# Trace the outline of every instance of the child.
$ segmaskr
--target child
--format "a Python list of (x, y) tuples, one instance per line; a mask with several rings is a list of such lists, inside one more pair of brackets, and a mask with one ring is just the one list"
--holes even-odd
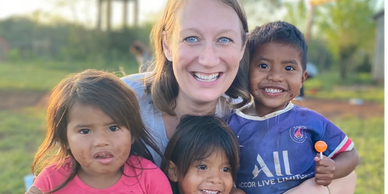
[[(229, 125), (237, 135), (240, 146), (240, 160), (241, 166), (237, 173), (237, 181), (236, 186), (248, 194), (259, 193), (282, 193), (300, 184), (307, 179), (315, 176), (316, 184), (326, 186), (334, 179), (346, 176), (352, 172), (357, 165), (359, 157), (357, 152), (353, 147), (353, 142), (335, 125), (319, 114), (309, 109), (293, 105), (291, 100), (296, 97), (307, 76), (306, 69), (306, 61), (307, 47), (302, 33), (294, 26), (288, 23), (280, 21), (266, 24), (255, 29), (250, 35), (250, 69), (249, 73), (250, 91), (254, 99), (252, 103), (234, 112), (228, 119)], [(314, 149), (314, 143), (322, 139), (328, 144), (328, 148), (324, 153), (327, 157), (320, 159)]]
[(164, 172), (169, 178), (174, 194), (189, 194), (193, 193), (214, 194), (218, 193), (227, 194), (231, 192), (236, 176), (237, 169), (239, 165), (238, 157), (239, 153), (238, 142), (233, 132), (224, 121), (213, 116), (184, 116), (177, 127), (176, 131), (168, 143), (165, 152), (166, 161), (162, 162), (162, 168)]
[[(47, 114), (48, 131), (45, 139), (38, 151), (33, 162), (32, 169), (33, 173), (41, 171), (35, 180), (33, 185), (45, 193), (148, 193), (172, 193), (167, 177), (163, 173), (157, 166), (150, 161), (152, 157), (145, 145), (149, 146), (155, 150), (159, 150), (150, 137), (149, 132), (145, 130), (140, 116), (138, 103), (134, 92), (118, 78), (112, 74), (95, 70), (87, 70), (81, 73), (73, 75), (63, 80), (54, 89), (50, 98)], [(33, 193), (36, 188), (29, 191)], [(161, 151), (156, 152), (161, 155)]]

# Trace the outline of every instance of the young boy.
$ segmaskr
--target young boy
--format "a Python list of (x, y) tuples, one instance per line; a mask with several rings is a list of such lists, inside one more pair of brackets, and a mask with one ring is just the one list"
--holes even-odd
[[(234, 112), (228, 119), (228, 123), (238, 137), (241, 152), (240, 159), (240, 166), (237, 176), (236, 186), (248, 194), (265, 193), (283, 193), (292, 188), (296, 187), (304, 181), (315, 176), (316, 185), (328, 186), (332, 180), (346, 176), (354, 170), (358, 163), (359, 157), (357, 151), (353, 148), (354, 144), (343, 132), (332, 123), (321, 115), (311, 110), (292, 104), (291, 100), (296, 97), (307, 76), (306, 67), (307, 46), (302, 33), (294, 26), (288, 23), (279, 21), (266, 24), (253, 30), (249, 36), (250, 56), (249, 84), (251, 93), (254, 98), (254, 102)], [(320, 140), (325, 141), (328, 146), (323, 159), (319, 159), (319, 155), (314, 148), (314, 143)]]

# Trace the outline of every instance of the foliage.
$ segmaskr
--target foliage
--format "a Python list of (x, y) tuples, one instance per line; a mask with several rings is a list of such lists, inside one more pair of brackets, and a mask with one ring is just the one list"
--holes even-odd
[(13, 61), (43, 59), (50, 59), (66, 61), (93, 61), (105, 60), (106, 62), (114, 60), (120, 60), (135, 61), (135, 57), (129, 53), (129, 46), (135, 39), (149, 45), (149, 35), (153, 24), (147, 23), (139, 27), (129, 27), (116, 30), (109, 33), (105, 31), (100, 31), (95, 29), (91, 29), (79, 24), (75, 24), (64, 21), (59, 21), (55, 23), (43, 24), (26, 17), (13, 17), (0, 22), (0, 36), (8, 41), (11, 49), (7, 58), (9, 61)]
[(323, 4), (317, 7), (316, 8), (316, 16), (314, 24), (319, 27), (319, 37), (325, 40), (328, 48), (333, 55), (334, 59), (338, 60), (341, 79), (346, 79), (349, 68), (348, 66), (353, 65), (350, 60), (357, 51), (360, 50), (365, 51), (365, 53), (371, 55), (370, 51), (373, 51), (375, 32), (375, 23), (372, 18), (373, 12), (371, 5), (373, 1), (371, 0), (340, 0), (334, 2)]
[(247, 17), (249, 29), (253, 29), (257, 26), (263, 25), (264, 23), (271, 22), (276, 20), (280, 20), (282, 15), (281, 14), (283, 10), (282, 3), (283, 5), (282, 0), (241, 0), (241, 2), (245, 10)]

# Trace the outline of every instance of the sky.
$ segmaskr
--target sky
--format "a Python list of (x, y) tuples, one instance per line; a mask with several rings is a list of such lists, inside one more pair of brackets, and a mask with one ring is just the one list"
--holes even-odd
[[(30, 14), (35, 11), (40, 10), (49, 13), (54, 14), (58, 14), (66, 17), (72, 20), (76, 19), (85, 23), (95, 23), (96, 19), (96, 15), (97, 9), (96, 5), (98, 0), (0, 0), (0, 20), (16, 15), (23, 15)], [(139, 11), (140, 13), (139, 18), (140, 22), (147, 20), (147, 16), (151, 14), (157, 13), (161, 11), (164, 7), (167, 0), (138, 0), (139, 4)], [(113, 11), (112, 18), (112, 22), (114, 25), (121, 24), (122, 20), (122, 3), (119, 1), (113, 1), (112, 6)], [(131, 14), (133, 6), (132, 3), (129, 3), (128, 10), (129, 14), (128, 21), (133, 21)], [(67, 4), (60, 9), (55, 9), (59, 6), (55, 4), (57, 4), (62, 1), (63, 2), (67, 2)]]

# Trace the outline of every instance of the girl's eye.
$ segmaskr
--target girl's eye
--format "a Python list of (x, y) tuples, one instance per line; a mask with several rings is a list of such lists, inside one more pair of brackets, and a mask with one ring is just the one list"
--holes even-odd
[(110, 126), (109, 129), (111, 131), (117, 131), (121, 129), (117, 126)]
[(82, 134), (89, 134), (90, 132), (90, 130), (88, 129), (81, 129), (79, 132)]
[(258, 65), (259, 67), (264, 69), (269, 67), (268, 66), (268, 65), (263, 63)]
[(230, 168), (229, 167), (225, 167), (221, 170), (224, 172), (230, 172)]
[(292, 71), (296, 69), (291, 66), (287, 66), (284, 68), (288, 71)]
[(193, 43), (198, 42), (198, 38), (193, 36), (192, 36), (185, 38), (184, 41), (189, 43)]
[(227, 44), (233, 42), (230, 38), (223, 37), (219, 39), (219, 42), (225, 44)]
[(206, 170), (207, 168), (207, 166), (205, 165), (198, 165), (197, 168), (201, 170)]

